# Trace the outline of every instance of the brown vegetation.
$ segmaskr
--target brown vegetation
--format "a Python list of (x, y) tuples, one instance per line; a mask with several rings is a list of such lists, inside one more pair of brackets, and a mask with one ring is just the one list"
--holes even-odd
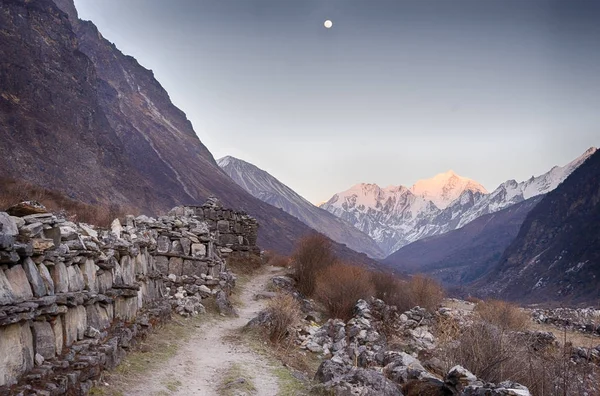
[(336, 258), (332, 250), (331, 241), (321, 234), (312, 234), (302, 238), (298, 243), (292, 257), (297, 285), (298, 290), (306, 296), (312, 296), (315, 290), (317, 278), (319, 273), (336, 262)]
[(232, 252), (227, 259), (227, 265), (234, 273), (238, 274), (249, 275), (253, 274), (257, 271), (262, 267), (262, 261), (258, 255), (253, 254), (249, 254), (246, 252)]
[(480, 378), (486, 381), (497, 383), (507, 380), (515, 381), (528, 387), (531, 394), (543, 396), (584, 394), (593, 390), (594, 376), (599, 375), (598, 368), (588, 362), (573, 362), (571, 358), (573, 351), (572, 346), (566, 342), (562, 345), (540, 343), (539, 335), (527, 331), (529, 322), (528, 317), (515, 305), (502, 301), (493, 300), (479, 303), (476, 309), (477, 316), (471, 325), (460, 325), (457, 319), (448, 318), (438, 321), (436, 332), (438, 336), (440, 353), (447, 369), (457, 364), (464, 366)]
[(88, 204), (69, 198), (58, 192), (50, 190), (19, 180), (4, 178), (0, 178), (0, 210), (6, 210), (7, 208), (20, 202), (29, 200), (39, 202), (45, 206), (49, 211), (58, 212), (65, 212), (70, 220), (92, 224), (103, 227), (108, 227), (115, 218), (123, 217), (127, 214), (135, 214), (138, 212), (132, 208), (125, 208), (114, 204), (108, 205), (103, 204), (93, 205)]
[(357, 266), (339, 263), (330, 266), (321, 272), (318, 277), (315, 291), (316, 299), (324, 305), (328, 313), (332, 317), (346, 320), (352, 317), (353, 308), (358, 299), (365, 299), (374, 295), (375, 291), (368, 271), (362, 268)]
[(276, 253), (278, 252), (270, 251), (266, 251), (264, 254), (264, 260), (266, 264), (272, 266), (285, 268), (289, 266), (290, 261), (289, 257)]
[(292, 296), (287, 294), (279, 294), (268, 302), (267, 309), (271, 318), (270, 325), (271, 323), (269, 337), (272, 342), (279, 343), (286, 337), (289, 328), (297, 324), (301, 318), (301, 310), (300, 305), (296, 299)]
[(391, 274), (376, 272), (371, 273), (376, 292), (375, 296), (383, 300), (388, 304), (397, 306), (400, 312), (408, 311), (417, 305), (430, 311), (434, 311), (442, 301), (444, 295), (444, 291), (441, 285), (432, 279), (421, 275), (417, 275), (413, 277), (408, 281), (403, 281)]
[(520, 331), (526, 329), (530, 322), (529, 316), (516, 305), (500, 300), (487, 300), (489, 301), (480, 302), (475, 308), (475, 310), (481, 318), (484, 321), (498, 327), (503, 330), (511, 330)]

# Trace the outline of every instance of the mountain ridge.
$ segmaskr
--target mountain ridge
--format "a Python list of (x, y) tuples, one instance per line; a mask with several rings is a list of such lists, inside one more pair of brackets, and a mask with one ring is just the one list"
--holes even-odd
[(230, 156), (226, 156), (217, 160), (218, 165), (240, 186), (257, 198), (274, 206), (282, 209), (311, 227), (340, 243), (344, 244), (356, 251), (364, 253), (372, 257), (383, 258), (383, 253), (371, 238), (354, 227), (326, 211), (314, 205), (276, 178), (265, 171), (246, 161)]
[[(416, 195), (404, 186), (390, 186), (384, 189), (375, 184), (359, 183), (344, 191), (336, 194), (320, 207), (352, 224), (375, 240), (388, 256), (408, 244), (423, 238), (444, 233), (461, 227), (483, 215), (496, 212), (532, 197), (546, 193), (554, 189), (587, 158), (598, 150), (592, 146), (581, 155), (562, 167), (556, 166), (541, 175), (519, 183), (513, 180), (506, 181), (490, 193), (484, 193), (485, 188), (475, 181), (468, 189), (469, 183), (463, 183), (461, 193), (441, 210), (433, 201)], [(435, 176), (446, 176), (444, 180), (456, 174), (451, 171)], [(432, 178), (423, 180), (426, 182), (436, 178)], [(443, 185), (438, 191), (443, 191)]]

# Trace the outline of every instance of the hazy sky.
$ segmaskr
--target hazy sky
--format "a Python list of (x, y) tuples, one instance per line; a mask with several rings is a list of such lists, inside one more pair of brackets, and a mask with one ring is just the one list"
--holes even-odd
[[(200, 138), (216, 158), (231, 154), (261, 167), (315, 203), (360, 182), (408, 185), (449, 169), (476, 180), (491, 190), (507, 179), (523, 180), (570, 161), (589, 147), (600, 145), (600, 1), (554, 0), (451, 0), (74, 0), (81, 18), (94, 21), (104, 36), (152, 71), (174, 101), (187, 114)], [(325, 29), (322, 22), (331, 18), (334, 28)]]

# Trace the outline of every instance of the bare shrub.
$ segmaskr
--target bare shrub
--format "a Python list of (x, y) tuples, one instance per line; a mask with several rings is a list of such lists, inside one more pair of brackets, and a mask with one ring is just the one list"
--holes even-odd
[(375, 291), (368, 271), (363, 268), (357, 266), (339, 263), (332, 265), (321, 271), (317, 280), (315, 293), (316, 299), (324, 305), (330, 317), (343, 319), (346, 320), (352, 317), (353, 309), (358, 299), (365, 299), (372, 296)]
[(234, 272), (238, 274), (242, 274), (249, 275), (253, 274), (257, 271), (262, 267), (262, 261), (259, 256), (254, 254), (250, 254), (247, 252), (232, 252), (227, 259), (227, 264), (230, 269)]
[(396, 306), (402, 312), (409, 310), (417, 306), (424, 308), (430, 311), (434, 311), (441, 303), (444, 297), (444, 290), (440, 284), (433, 279), (420, 275), (415, 275), (408, 281), (401, 281), (397, 280), (397, 286), (395, 290), (390, 287), (388, 293), (386, 303)]
[(371, 271), (371, 279), (373, 283), (375, 290), (375, 297), (384, 301), (389, 302), (395, 299), (398, 293), (400, 288), (403, 287), (403, 283), (394, 275), (389, 273), (376, 271)]
[(591, 362), (576, 362), (572, 360), (573, 348), (567, 343), (561, 346), (551, 344), (541, 347), (537, 341), (535, 333), (519, 332), (504, 329), (497, 325), (480, 319), (475, 321), (472, 325), (455, 327), (452, 323), (443, 324), (443, 332), (439, 333), (439, 352), (446, 369), (459, 364), (470, 370), (478, 377), (486, 381), (497, 383), (508, 380), (514, 381), (527, 386), (532, 394), (542, 396), (592, 394), (597, 394), (599, 385), (597, 380), (600, 370)]
[(279, 254), (273, 251), (269, 251), (265, 253), (265, 261), (268, 265), (272, 266), (285, 268), (288, 267), (289, 263), (289, 257)]
[(271, 318), (269, 333), (269, 337), (272, 342), (277, 343), (281, 342), (285, 337), (291, 327), (299, 323), (301, 316), (301, 310), (300, 305), (293, 296), (286, 294), (279, 294), (267, 303), (267, 309)]
[(315, 290), (317, 276), (319, 272), (334, 264), (337, 259), (332, 251), (330, 240), (321, 234), (312, 234), (302, 238), (298, 243), (292, 256), (293, 263), (295, 270), (295, 275), (298, 290), (306, 296), (312, 296)]
[(526, 329), (530, 323), (529, 316), (516, 305), (500, 300), (489, 300), (478, 303), (475, 310), (484, 322), (485, 321), (499, 327), (503, 330), (509, 330), (520, 331)]

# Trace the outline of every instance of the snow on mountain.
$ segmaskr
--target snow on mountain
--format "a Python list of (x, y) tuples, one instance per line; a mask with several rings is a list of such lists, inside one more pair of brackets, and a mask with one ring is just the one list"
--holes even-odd
[(470, 191), (479, 192), (486, 194), (487, 190), (480, 184), (470, 179), (458, 175), (451, 170), (437, 175), (432, 178), (418, 181), (409, 189), (412, 193), (423, 198), (431, 201), (440, 209), (444, 209), (458, 198), (465, 190)]
[(420, 234), (429, 230), (428, 224), (430, 219), (435, 217), (440, 211), (439, 207), (430, 199), (434, 198), (439, 205), (444, 206), (448, 200), (457, 198), (463, 191), (471, 191), (479, 194), (481, 189), (485, 190), (482, 186), (475, 182), (457, 175), (450, 171), (432, 179), (417, 182), (414, 187), (414, 192), (403, 186), (391, 186), (382, 188), (375, 184), (358, 184), (343, 192), (336, 194), (321, 207), (352, 224), (372, 237), (387, 254), (392, 253), (398, 244), (404, 245), (420, 238)]
[(373, 238), (388, 255), (410, 243), (428, 236), (437, 235), (459, 228), (485, 214), (493, 213), (530, 198), (553, 190), (582, 163), (598, 149), (590, 148), (582, 155), (563, 167), (556, 166), (544, 174), (519, 183), (509, 179), (489, 194), (482, 185), (472, 180), (457, 175), (451, 171), (437, 175), (430, 179), (420, 180), (409, 189), (402, 186), (393, 186), (382, 189), (375, 184), (358, 184), (343, 192), (336, 194), (321, 207), (352, 224)]
[(513, 180), (509, 180), (503, 183), (491, 193), (486, 195), (479, 201), (474, 204), (472, 208), (467, 209), (461, 216), (456, 228), (460, 228), (464, 225), (485, 214), (496, 212), (514, 204), (518, 203), (535, 196), (547, 193), (553, 190), (561, 183), (588, 158), (598, 150), (593, 146), (574, 160), (562, 167), (556, 166), (546, 173), (536, 177), (532, 176), (530, 179), (520, 182)]
[(380, 258), (385, 255), (379, 247), (368, 235), (325, 210), (315, 206), (287, 186), (265, 171), (249, 163), (231, 156), (227, 156), (217, 160), (218, 165), (240, 186), (252, 195), (261, 200), (279, 208), (294, 216), (312, 228), (326, 235), (337, 242), (345, 244), (353, 250), (364, 253), (375, 258)]

